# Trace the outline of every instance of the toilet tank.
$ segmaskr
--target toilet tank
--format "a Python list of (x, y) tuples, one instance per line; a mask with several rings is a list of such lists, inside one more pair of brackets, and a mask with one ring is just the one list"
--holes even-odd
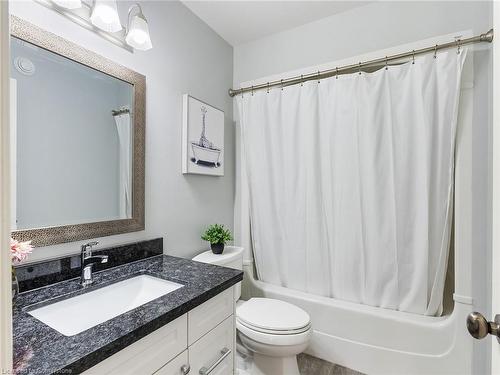
[[(243, 248), (235, 246), (225, 246), (222, 254), (215, 254), (210, 250), (202, 253), (194, 257), (193, 260), (199, 262), (212, 264), (235, 269), (239, 270), (243, 270)], [(235, 301), (239, 300), (241, 293), (241, 282), (238, 282), (235, 286), (234, 291), (234, 295)]]

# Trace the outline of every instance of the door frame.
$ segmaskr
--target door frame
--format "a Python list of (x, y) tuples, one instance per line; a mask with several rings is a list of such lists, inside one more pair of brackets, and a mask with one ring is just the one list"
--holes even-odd
[[(492, 250), (491, 271), (492, 286), (491, 287), (491, 304), (492, 310), (488, 319), (493, 319), (496, 314), (500, 314), (500, 274), (495, 266), (500, 264), (500, 43), (497, 41), (492, 44), (493, 58), (493, 71), (492, 130), (492, 234)], [(491, 343), (491, 374), (500, 374), (500, 346), (496, 339), (492, 338)], [(493, 1), (493, 27), (496, 32), (500, 32), (500, 2)]]
[(9, 14), (8, 1), (0, 1), (0, 123), (0, 250), (0, 363), (0, 371), (7, 374), (12, 373), (12, 308), (11, 285), (11, 265), (10, 252), (6, 251), (10, 245), (10, 182), (9, 147), (10, 139), (9, 132), (10, 128), (9, 109), (9, 99), (10, 95), (9, 86), (10, 77), (9, 70), (9, 45), (10, 41), (9, 22)]

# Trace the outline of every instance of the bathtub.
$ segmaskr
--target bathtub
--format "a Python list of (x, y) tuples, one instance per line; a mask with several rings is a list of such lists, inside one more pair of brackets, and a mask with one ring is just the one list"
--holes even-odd
[(212, 163), (216, 165), (219, 163), (220, 153), (221, 155), (221, 150), (213, 148), (213, 149), (205, 147), (199, 146), (197, 143), (193, 142), (191, 144), (194, 157), (196, 164), (200, 161), (206, 162), (208, 163)]
[(368, 374), (472, 374), (472, 340), (465, 326), (466, 315), (471, 312), (471, 301), (461, 301), (459, 296), (454, 296), (454, 309), (450, 315), (438, 317), (430, 317), (373, 307), (310, 294), (258, 281), (254, 276), (252, 261), (244, 261), (245, 276), (242, 287), (242, 298), (247, 299), (252, 296), (274, 298), (292, 303), (302, 308), (310, 314), (313, 328), (313, 335), (311, 343), (305, 353)]

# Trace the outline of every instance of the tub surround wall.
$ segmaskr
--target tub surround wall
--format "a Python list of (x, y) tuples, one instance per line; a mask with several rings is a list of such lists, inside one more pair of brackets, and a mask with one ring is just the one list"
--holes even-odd
[[(216, 222), (223, 224), (233, 230), (234, 175), (234, 134), (232, 118), (232, 100), (227, 94), (227, 89), (231, 86), (233, 50), (231, 46), (220, 37), (181, 3), (177, 1), (140, 1), (148, 21), (154, 49), (145, 52), (137, 51), (132, 54), (62, 17), (56, 13), (32, 1), (11, 1), (10, 13), (134, 70), (146, 76), (146, 144), (145, 231), (105, 237), (98, 239), (102, 247), (160, 237), (165, 239), (164, 247), (166, 253), (189, 258), (209, 247), (199, 237), (206, 225)], [(192, 175), (184, 176), (181, 171), (182, 96), (185, 92), (225, 111), (225, 177), (218, 177)], [(84, 241), (37, 248), (27, 261), (32, 262), (74, 253)], [(120, 1), (117, 6), (121, 19), (126, 19), (128, 7), (134, 2)]]

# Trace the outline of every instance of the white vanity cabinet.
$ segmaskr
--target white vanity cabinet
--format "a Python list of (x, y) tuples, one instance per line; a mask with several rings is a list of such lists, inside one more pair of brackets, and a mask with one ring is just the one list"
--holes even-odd
[(157, 371), (153, 374), (158, 375), (180, 375), (193, 374), (190, 372), (189, 361), (188, 350), (186, 349), (180, 354)]
[(173, 321), (127, 347), (84, 372), (87, 375), (184, 375), (188, 374), (203, 375), (229, 375), (234, 373), (235, 330), (234, 311), (235, 307), (233, 286)]
[(233, 315), (227, 318), (214, 329), (209, 332), (189, 347), (189, 361), (192, 374), (209, 375), (228, 375), (233, 373), (234, 361), (233, 345), (235, 329)]

